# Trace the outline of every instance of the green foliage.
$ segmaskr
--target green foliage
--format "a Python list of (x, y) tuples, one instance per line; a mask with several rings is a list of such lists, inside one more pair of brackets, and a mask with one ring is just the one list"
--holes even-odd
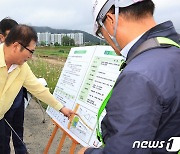
[(62, 45), (65, 46), (74, 46), (75, 44), (74, 39), (69, 38), (71, 37), (65, 36), (62, 38)]
[(60, 45), (57, 41), (56, 43), (55, 41), (54, 46), (60, 46)]
[(69, 42), (70, 38), (68, 36), (64, 36), (62, 39), (62, 45), (65, 46), (69, 46)]
[[(40, 78), (44, 78), (46, 81), (48, 85), (48, 87), (51, 93), (53, 93), (54, 90), (58, 80), (63, 67), (63, 65), (60, 65), (48, 63), (45, 60), (39, 59), (35, 60), (32, 60), (28, 62), (29, 65), (31, 69), (36, 76), (36, 77)], [(47, 106), (46, 104), (42, 103), (43, 107), (46, 108)]]
[(75, 42), (74, 39), (71, 39), (69, 40), (70, 46), (75, 46)]
[(47, 44), (43, 41), (41, 41), (40, 45), (43, 46), (45, 46)]
[(36, 59), (38, 60), (32, 60), (28, 62), (29, 65), (34, 74), (39, 78), (45, 78), (46, 82), (47, 80), (48, 86), (49, 88), (51, 93), (53, 92), (56, 85), (59, 77), (62, 70), (63, 66), (59, 64), (60, 65), (48, 63), (44, 60), (40, 59)]
[(59, 58), (57, 57), (61, 58), (64, 57), (62, 58), (67, 58), (67, 57), (69, 53), (69, 50), (70, 52), (72, 46), (59, 46), (53, 47), (49, 46), (47, 47), (37, 47), (35, 53), (36, 56), (49, 57), (54, 57)]
[(64, 53), (64, 50), (59, 50), (60, 53)]

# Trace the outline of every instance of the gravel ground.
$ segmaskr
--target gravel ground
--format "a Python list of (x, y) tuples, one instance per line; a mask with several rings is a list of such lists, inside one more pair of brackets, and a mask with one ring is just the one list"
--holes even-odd
[[(30, 103), (27, 107), (25, 113), (24, 132), (24, 141), (28, 150), (29, 154), (43, 154), (43, 152), (47, 144), (52, 132), (54, 128), (54, 125), (50, 117), (46, 114), (45, 115), (45, 123), (43, 123), (43, 114), (40, 107), (38, 103), (32, 99), (31, 99)], [(56, 154), (56, 150), (60, 140), (61, 139), (62, 131), (59, 129), (55, 137), (48, 153), (49, 154)], [(71, 140), (67, 138), (66, 138), (61, 154), (68, 154), (69, 152), (69, 148), (71, 145)], [(75, 153), (83, 146), (79, 145), (78, 145)], [(13, 149), (12, 150), (12, 154), (14, 154)]]

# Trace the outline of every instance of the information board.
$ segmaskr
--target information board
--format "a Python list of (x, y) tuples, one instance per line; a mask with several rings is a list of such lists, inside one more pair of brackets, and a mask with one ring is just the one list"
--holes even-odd
[[(56, 122), (69, 134), (76, 140), (85, 147), (89, 146), (94, 147), (98, 147), (102, 144), (96, 139), (96, 127), (97, 113), (101, 104), (106, 97), (113, 86), (120, 72), (119, 71), (120, 65), (123, 58), (121, 56), (117, 56), (113, 50), (110, 46), (90, 46), (86, 47), (78, 47), (72, 48), (69, 54), (55, 89), (53, 94), (57, 100), (64, 104), (67, 107), (73, 110), (75, 110), (78, 115), (74, 117), (72, 121), (70, 121), (59, 112), (50, 107), (48, 107), (46, 111), (50, 116)], [(101, 121), (105, 114), (105, 110), (100, 119)]]

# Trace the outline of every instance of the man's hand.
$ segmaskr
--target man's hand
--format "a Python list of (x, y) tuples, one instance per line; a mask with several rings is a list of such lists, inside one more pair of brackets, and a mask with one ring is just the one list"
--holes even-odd
[(88, 147), (85, 147), (81, 148), (78, 152), (78, 154), (85, 154), (83, 153), (87, 150), (85, 149), (88, 149)]
[(64, 107), (60, 109), (60, 113), (61, 111), (64, 115), (65, 116), (69, 118), (72, 116), (70, 115), (77, 114), (75, 112), (65, 107)]

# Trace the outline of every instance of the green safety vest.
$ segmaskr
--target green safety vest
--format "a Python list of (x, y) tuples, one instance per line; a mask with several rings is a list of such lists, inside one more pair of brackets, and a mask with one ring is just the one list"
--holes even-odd
[[(176, 47), (180, 48), (180, 45), (175, 42), (172, 40), (168, 38), (164, 37), (155, 37), (157, 38), (153, 38), (149, 39), (142, 43), (126, 61), (121, 63), (120, 67), (120, 71), (122, 71), (127, 64), (133, 59), (140, 54), (153, 48), (164, 47), (176, 46)], [(101, 132), (100, 131), (100, 125), (99, 121), (100, 117), (106, 106), (112, 94), (113, 88), (112, 88), (109, 93), (104, 100), (101, 105), (98, 112), (97, 117), (97, 123), (96, 134), (99, 141), (102, 142), (102, 145), (105, 146), (102, 136)]]

